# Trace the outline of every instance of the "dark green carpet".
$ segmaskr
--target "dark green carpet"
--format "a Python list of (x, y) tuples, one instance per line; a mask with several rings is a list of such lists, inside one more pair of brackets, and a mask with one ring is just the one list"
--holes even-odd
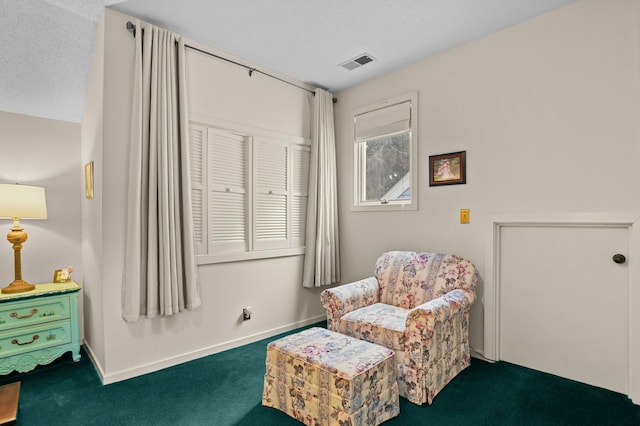
[[(80, 363), (74, 363), (68, 354), (51, 365), (39, 367), (32, 372), (1, 377), (0, 384), (22, 381), (17, 425), (24, 425), (250, 425), (297, 425), (301, 424), (277, 410), (260, 406), (266, 343), (281, 336), (272, 338), (210, 356), (140, 377), (102, 387), (95, 369), (84, 351)], [(632, 404), (627, 396), (502, 362), (493, 364), (473, 358), (472, 365), (455, 378), (436, 398), (432, 406), (416, 406), (400, 398), (401, 415), (389, 421), (384, 425), (616, 425), (640, 425), (640, 406)]]

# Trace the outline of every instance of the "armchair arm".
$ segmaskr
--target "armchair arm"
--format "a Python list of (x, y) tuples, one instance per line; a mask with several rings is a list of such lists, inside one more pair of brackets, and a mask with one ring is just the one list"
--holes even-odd
[(461, 289), (456, 289), (446, 293), (440, 297), (431, 300), (415, 307), (409, 314), (407, 318), (407, 327), (410, 320), (415, 321), (420, 317), (426, 317), (431, 313), (435, 320), (441, 321), (445, 321), (451, 316), (461, 311), (470, 308), (475, 298), (474, 294)]
[(327, 316), (328, 328), (334, 331), (339, 319), (347, 313), (363, 307), (371, 305), (379, 301), (379, 287), (377, 279), (374, 276), (355, 282), (324, 290), (321, 294), (321, 302), (323, 306), (327, 311)]
[(409, 312), (406, 323), (405, 340), (405, 364), (415, 377), (416, 384), (414, 393), (408, 395), (411, 402), (431, 404), (436, 394), (460, 371), (469, 365), (470, 356), (468, 341), (468, 320), (470, 307), (475, 297), (473, 291), (455, 289), (439, 297), (416, 307)]
[[(430, 361), (433, 355), (432, 351), (441, 342), (434, 342), (434, 335), (448, 332), (446, 330), (438, 329), (438, 325), (442, 325), (457, 315), (467, 315), (471, 305), (475, 298), (474, 294), (460, 289), (455, 289), (437, 298), (416, 307), (409, 312), (406, 322), (405, 351), (416, 366), (422, 365)], [(446, 336), (438, 336), (443, 338)]]

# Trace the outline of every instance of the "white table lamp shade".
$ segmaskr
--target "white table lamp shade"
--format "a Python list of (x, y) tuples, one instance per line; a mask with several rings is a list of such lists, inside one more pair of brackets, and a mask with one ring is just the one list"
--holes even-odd
[(43, 187), (30, 186), (14, 184), (0, 184), (0, 219), (10, 219), (14, 218), (27, 219), (46, 219), (47, 215), (45, 191)]

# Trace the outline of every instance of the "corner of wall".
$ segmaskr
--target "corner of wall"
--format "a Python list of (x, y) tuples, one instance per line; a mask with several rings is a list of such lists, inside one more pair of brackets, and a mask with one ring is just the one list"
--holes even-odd
[(82, 292), (82, 312), (85, 347), (91, 350), (91, 358), (96, 361), (96, 366), (104, 362), (104, 342), (102, 296), (102, 275), (100, 262), (102, 243), (102, 200), (101, 181), (103, 133), (104, 66), (105, 39), (104, 35), (105, 23), (105, 12), (98, 22), (91, 60), (81, 128), (81, 166), (83, 170), (86, 163), (93, 161), (93, 199), (85, 199), (84, 180), (82, 189), (81, 216), (82, 234), (81, 238), (83, 273), (81, 280)]

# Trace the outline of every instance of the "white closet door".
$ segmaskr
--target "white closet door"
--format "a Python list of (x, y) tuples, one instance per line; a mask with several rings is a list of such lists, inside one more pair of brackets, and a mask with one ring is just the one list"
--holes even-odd
[(500, 233), (500, 308), (499, 313), (500, 359), (509, 362), (623, 393), (628, 393), (628, 290), (629, 286), (627, 263), (615, 263), (611, 258), (618, 253), (627, 256), (629, 251), (629, 228), (622, 226), (517, 226), (502, 226)]

